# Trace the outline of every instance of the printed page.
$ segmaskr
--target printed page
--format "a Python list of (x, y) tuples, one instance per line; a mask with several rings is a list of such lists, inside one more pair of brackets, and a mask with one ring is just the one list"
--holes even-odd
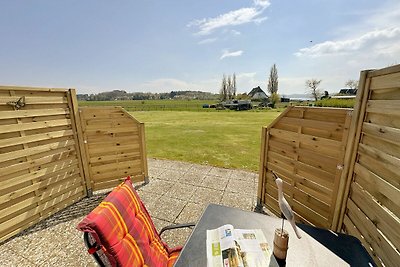
[(260, 229), (234, 229), (234, 237), (237, 242), (237, 245), (240, 257), (242, 258), (243, 266), (248, 267), (270, 266), (271, 257), (272, 253), (272, 249), (267, 242), (265, 237), (263, 233)]
[(242, 260), (238, 252), (235, 240), (233, 236), (234, 230), (233, 225), (225, 225), (213, 230), (207, 230), (207, 263), (209, 267), (213, 266), (218, 267), (244, 267)]

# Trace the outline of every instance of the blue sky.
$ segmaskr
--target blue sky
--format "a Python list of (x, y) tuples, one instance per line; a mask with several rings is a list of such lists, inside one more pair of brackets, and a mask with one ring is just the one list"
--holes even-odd
[(337, 93), (348, 79), (358, 79), (360, 70), (379, 68), (400, 63), (400, 1), (396, 0), (304, 0), (300, 1), (278, 0), (230, 0), (108, 1), (104, 0), (66, 1), (14, 1), (0, 1), (0, 37), (0, 84), (74, 88), (80, 93), (93, 93), (118, 89), (134, 92), (167, 92), (173, 90), (199, 90), (213, 92), (219, 92), (222, 75), (236, 73), (239, 92), (247, 92), (259, 85), (265, 90), (271, 64), (277, 63), (280, 94), (305, 93), (305, 80), (312, 78), (322, 79), (321, 89)]

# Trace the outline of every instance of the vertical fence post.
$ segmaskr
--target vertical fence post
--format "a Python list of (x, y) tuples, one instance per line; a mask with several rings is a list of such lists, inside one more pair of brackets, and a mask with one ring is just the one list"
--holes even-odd
[(335, 216), (336, 222), (334, 221), (336, 227), (336, 231), (341, 231), (342, 226), (350, 191), (350, 187), (353, 176), (354, 167), (357, 156), (358, 145), (361, 132), (361, 128), (366, 109), (366, 105), (368, 97), (367, 91), (369, 90), (370, 79), (367, 77), (369, 70), (365, 70), (360, 73), (359, 88), (357, 93), (356, 102), (352, 116), (352, 120), (349, 132), (349, 136), (348, 141), (346, 148), (345, 165), (345, 170), (344, 171), (347, 175), (347, 179), (345, 179), (345, 183), (341, 184), (340, 201), (340, 203), (338, 198), (338, 205), (336, 205), (335, 215), (338, 213), (337, 217)]
[(84, 185), (85, 190), (85, 194), (90, 197), (92, 194), (92, 190), (90, 181), (90, 177), (88, 171), (88, 166), (84, 143), (83, 134), (80, 116), (78, 108), (78, 104), (75, 89), (69, 89), (68, 96), (68, 101), (71, 106), (71, 124), (76, 137), (77, 142), (76, 147), (78, 160), (81, 171), (84, 178), (85, 186)]

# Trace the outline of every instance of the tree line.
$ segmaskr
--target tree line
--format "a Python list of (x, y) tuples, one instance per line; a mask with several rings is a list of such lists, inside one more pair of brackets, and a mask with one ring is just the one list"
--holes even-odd
[(76, 99), (83, 101), (103, 101), (126, 100), (152, 100), (175, 99), (188, 99), (211, 100), (218, 99), (219, 95), (214, 93), (198, 91), (172, 91), (168, 93), (161, 93), (141, 92), (137, 92), (129, 93), (123, 90), (113, 90), (113, 91), (97, 93), (98, 94), (78, 94)]

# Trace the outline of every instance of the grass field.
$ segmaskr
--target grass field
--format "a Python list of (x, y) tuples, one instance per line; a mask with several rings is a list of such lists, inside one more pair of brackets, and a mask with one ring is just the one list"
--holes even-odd
[(130, 112), (134, 117), (145, 123), (146, 135), (146, 142), (148, 157), (176, 160), (223, 167), (249, 170), (254, 171), (258, 171), (260, 149), (261, 127), (267, 125), (281, 113), (276, 111), (256, 112), (199, 112), (177, 111), (149, 111), (145, 112)]

